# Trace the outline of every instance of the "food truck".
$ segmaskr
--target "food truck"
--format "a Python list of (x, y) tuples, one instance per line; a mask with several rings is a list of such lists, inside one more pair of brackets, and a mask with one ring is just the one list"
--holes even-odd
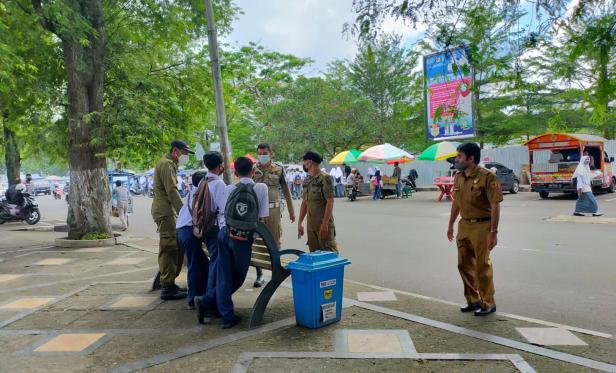
[(591, 158), (592, 186), (594, 191), (606, 191), (612, 193), (616, 190), (616, 178), (613, 172), (612, 164), (615, 157), (609, 157), (605, 151), (606, 139), (595, 135), (559, 133), (547, 133), (528, 140), (525, 144), (528, 148), (531, 179), (531, 191), (539, 193), (541, 198), (548, 198), (550, 193), (576, 193), (576, 188), (572, 181), (573, 174), (582, 156), (586, 151)]

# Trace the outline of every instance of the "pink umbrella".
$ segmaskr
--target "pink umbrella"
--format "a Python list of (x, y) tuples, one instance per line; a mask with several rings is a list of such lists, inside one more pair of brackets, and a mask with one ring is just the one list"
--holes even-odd
[(388, 143), (380, 145), (377, 145), (370, 148), (361, 153), (358, 158), (361, 161), (392, 164), (396, 162), (403, 163), (411, 162), (415, 157), (409, 153)]

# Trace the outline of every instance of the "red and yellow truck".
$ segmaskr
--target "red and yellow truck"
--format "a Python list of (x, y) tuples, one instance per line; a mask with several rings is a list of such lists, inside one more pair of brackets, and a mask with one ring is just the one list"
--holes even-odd
[(606, 191), (612, 193), (616, 190), (616, 177), (613, 172), (612, 164), (615, 157), (609, 157), (605, 151), (606, 139), (598, 136), (585, 134), (553, 133), (547, 133), (532, 138), (524, 144), (528, 147), (531, 178), (531, 190), (538, 193), (543, 198), (547, 198), (550, 193), (575, 193), (576, 189), (572, 182), (572, 177), (582, 155), (586, 153), (591, 157), (591, 169), (593, 177), (591, 183), (595, 191)]

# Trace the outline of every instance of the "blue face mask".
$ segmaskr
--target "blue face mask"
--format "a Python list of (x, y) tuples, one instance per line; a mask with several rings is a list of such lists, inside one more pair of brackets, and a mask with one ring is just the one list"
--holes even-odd
[(269, 162), (271, 158), (269, 154), (268, 156), (267, 154), (265, 155), (258, 155), (258, 157), (259, 163), (263, 165), (268, 163)]

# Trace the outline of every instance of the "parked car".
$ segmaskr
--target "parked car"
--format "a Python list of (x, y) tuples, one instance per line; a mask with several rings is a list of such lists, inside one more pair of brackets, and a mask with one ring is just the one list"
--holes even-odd
[(505, 166), (497, 162), (488, 162), (480, 165), (489, 170), (495, 167), (497, 176), (501, 185), (502, 190), (515, 194), (519, 192), (519, 179), (512, 170)]
[(33, 180), (32, 183), (32, 195), (35, 196), (39, 194), (50, 195), (51, 195), (51, 188), (48, 182), (44, 180)]

